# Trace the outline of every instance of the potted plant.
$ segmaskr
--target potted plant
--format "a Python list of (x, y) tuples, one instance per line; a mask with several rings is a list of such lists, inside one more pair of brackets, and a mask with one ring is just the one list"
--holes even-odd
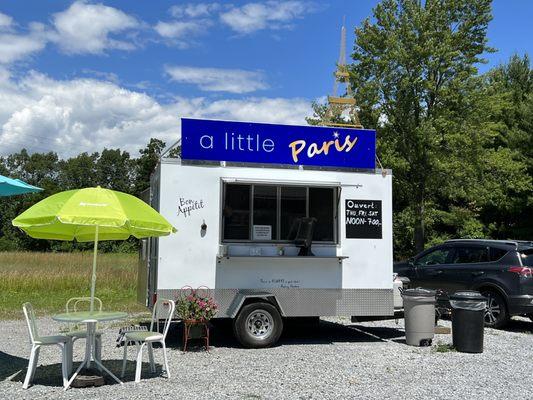
[[(218, 310), (218, 306), (214, 299), (209, 295), (207, 290), (196, 289), (188, 288), (188, 294), (183, 294), (185, 290), (182, 290), (182, 296), (177, 299), (176, 304), (176, 314), (183, 320), (185, 324), (190, 326), (190, 334), (191, 338), (198, 338), (202, 337), (205, 325), (208, 321), (215, 316)], [(204, 325), (203, 327), (199, 325)]]
[(176, 305), (176, 311), (179, 317), (184, 321), (193, 323), (196, 322), (206, 322), (213, 318), (218, 310), (218, 306), (212, 297), (203, 295), (197, 290), (192, 290), (189, 294), (178, 299)]

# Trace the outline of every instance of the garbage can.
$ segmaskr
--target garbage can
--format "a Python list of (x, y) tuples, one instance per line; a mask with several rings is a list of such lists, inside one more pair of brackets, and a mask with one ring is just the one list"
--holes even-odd
[(402, 295), (404, 307), (404, 314), (406, 341), (407, 345), (418, 346), (427, 346), (431, 345), (434, 336), (435, 322), (435, 312), (436, 292), (433, 290), (429, 290), (421, 288), (402, 290)]
[(450, 296), (450, 303), (452, 310), (452, 335), (453, 345), (457, 351), (471, 353), (483, 353), (484, 328), (484, 316), (487, 304), (487, 298), (483, 296), (478, 292), (472, 291), (457, 292)]

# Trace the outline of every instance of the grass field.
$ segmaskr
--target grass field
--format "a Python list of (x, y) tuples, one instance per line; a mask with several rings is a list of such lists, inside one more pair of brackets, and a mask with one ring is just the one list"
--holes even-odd
[[(27, 301), (32, 303), (37, 314), (43, 315), (63, 311), (67, 300), (72, 297), (89, 296), (92, 265), (92, 253), (49, 253), (27, 252), (0, 252), (0, 319), (18, 319), (23, 317), (22, 310), (22, 304)], [(137, 254), (98, 254), (97, 280), (96, 285), (96, 296), (102, 300), (105, 309), (120, 311), (133, 312), (145, 311), (147, 309), (136, 302), (137, 265)]]

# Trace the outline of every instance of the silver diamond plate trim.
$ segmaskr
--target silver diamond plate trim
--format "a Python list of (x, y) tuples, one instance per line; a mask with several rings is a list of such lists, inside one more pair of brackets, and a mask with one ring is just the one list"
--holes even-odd
[[(393, 289), (278, 289), (246, 289), (246, 292), (268, 292), (275, 296), (286, 317), (309, 316), (382, 316), (394, 315)], [(240, 302), (236, 298), (243, 289), (215, 289), (210, 291), (219, 306), (217, 317), (222, 318), (231, 317), (234, 306)], [(180, 289), (158, 290), (158, 296), (173, 299), (179, 298)]]

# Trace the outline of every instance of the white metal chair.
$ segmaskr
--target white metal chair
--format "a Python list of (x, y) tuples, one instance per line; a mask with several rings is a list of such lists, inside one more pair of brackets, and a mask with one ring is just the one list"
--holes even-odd
[[(121, 377), (124, 377), (127, 360), (127, 350), (129, 342), (135, 342), (137, 351), (136, 360), (135, 382), (140, 382), (142, 366), (142, 351), (144, 346), (147, 345), (150, 364), (151, 372), (155, 372), (155, 368), (152, 343), (159, 343), (162, 345), (164, 360), (164, 369), (168, 379), (170, 376), (165, 341), (174, 312), (175, 308), (175, 301), (166, 299), (159, 299), (154, 305), (150, 327), (149, 331), (145, 331), (129, 332), (125, 334), (124, 341), (124, 353), (122, 371)], [(159, 320), (164, 319), (163, 332), (159, 333)], [(157, 324), (156, 331), (154, 331), (154, 324)], [(160, 310), (163, 310), (162, 315), (160, 315)]]
[(32, 345), (27, 373), (22, 387), (26, 390), (34, 377), (37, 365), (40, 349), (41, 346), (56, 345), (60, 347), (62, 352), (62, 374), (64, 387), (66, 387), (68, 383), (68, 376), (72, 369), (72, 339), (69, 337), (64, 335), (46, 336), (39, 336), (35, 319), (35, 315), (32, 305), (29, 303), (23, 303), (23, 310), (28, 327), (31, 345)]
[[(77, 307), (82, 304), (86, 307), (90, 305), (91, 297), (73, 297), (68, 300), (66, 304), (66, 313), (81, 311)], [(66, 333), (66, 335), (72, 338), (72, 343), (79, 339), (87, 339), (87, 329), (77, 329), (77, 326), (69, 324), (69, 332)], [(95, 336), (95, 355), (97, 360), (101, 363), (102, 331), (96, 331)], [(94, 296), (94, 308), (98, 311), (102, 311), (102, 301), (98, 298)], [(90, 369), (90, 359), (87, 366)], [(101, 370), (100, 366), (97, 364), (99, 370)]]

